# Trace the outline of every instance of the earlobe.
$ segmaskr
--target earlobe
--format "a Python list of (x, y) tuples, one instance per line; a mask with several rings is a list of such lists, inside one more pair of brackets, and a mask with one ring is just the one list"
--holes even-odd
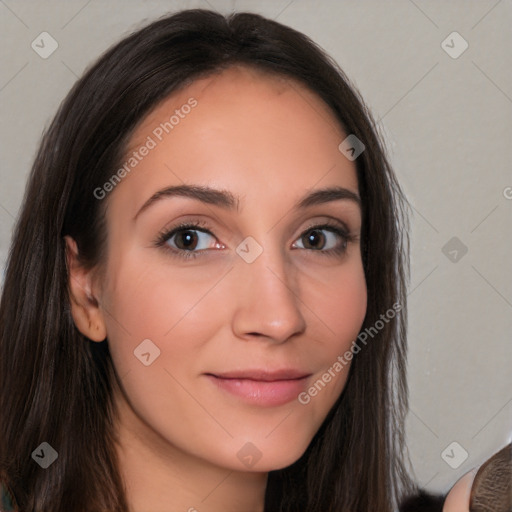
[(68, 290), (72, 317), (77, 328), (80, 332), (92, 341), (100, 342), (106, 339), (106, 328), (102, 312), (99, 304), (92, 292), (92, 279), (93, 275), (91, 270), (87, 270), (78, 262), (78, 249), (75, 240), (69, 236), (65, 236), (66, 250), (66, 262), (68, 274)]

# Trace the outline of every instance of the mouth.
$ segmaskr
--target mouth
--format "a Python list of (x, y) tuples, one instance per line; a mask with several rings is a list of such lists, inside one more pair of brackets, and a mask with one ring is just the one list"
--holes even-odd
[(241, 371), (218, 373), (208, 373), (204, 375), (222, 391), (240, 398), (244, 401), (254, 405), (265, 406), (269, 407), (282, 405), (296, 399), (301, 392), (305, 389), (308, 378), (313, 374), (294, 369), (288, 369), (272, 371), (255, 369)]

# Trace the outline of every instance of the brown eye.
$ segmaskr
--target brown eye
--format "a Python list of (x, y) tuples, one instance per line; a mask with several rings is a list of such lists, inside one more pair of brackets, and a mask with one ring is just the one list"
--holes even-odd
[(198, 241), (198, 237), (193, 230), (183, 230), (178, 232), (174, 235), (175, 239), (175, 244), (177, 248), (185, 250), (190, 249), (195, 249), (197, 245)]
[[(211, 247), (211, 243), (208, 242), (208, 238), (213, 236), (209, 233), (201, 230), (189, 228), (180, 228), (173, 231), (168, 235), (166, 242), (169, 245), (173, 248), (179, 250), (190, 251), (207, 249)], [(174, 241), (174, 245), (170, 243)]]
[(215, 241), (216, 239), (209, 229), (201, 228), (204, 223), (186, 223), (175, 227), (170, 230), (165, 230), (160, 233), (155, 241), (155, 246), (163, 248), (173, 255), (179, 256), (185, 258), (196, 257), (202, 254), (203, 250), (213, 248), (212, 242), (208, 240), (208, 236)]
[(307, 235), (304, 235), (305, 247), (306, 248), (321, 249), (325, 243), (326, 237), (321, 230), (314, 229), (314, 230), (309, 231)]
[(299, 248), (317, 251), (329, 254), (330, 253), (341, 253), (345, 251), (350, 237), (342, 230), (336, 227), (325, 225), (323, 226), (315, 226), (303, 233), (299, 240), (301, 240), (302, 244)]

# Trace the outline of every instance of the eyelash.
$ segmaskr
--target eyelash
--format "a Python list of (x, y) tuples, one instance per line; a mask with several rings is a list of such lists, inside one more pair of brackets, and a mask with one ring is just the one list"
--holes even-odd
[[(181, 231), (198, 231), (209, 234), (214, 237), (213, 233), (207, 229), (208, 224), (201, 221), (194, 221), (179, 224), (170, 229), (165, 229), (158, 234), (154, 243), (156, 247), (161, 247), (172, 255), (185, 259), (195, 258), (199, 256), (203, 250), (197, 251), (187, 251), (170, 247), (167, 243), (173, 236)], [(357, 240), (357, 236), (348, 233), (333, 222), (326, 221), (325, 223), (311, 225), (303, 232), (301, 236), (311, 231), (318, 230), (328, 230), (340, 236), (343, 240), (343, 247), (326, 250), (319, 250), (309, 249), (309, 250), (322, 253), (327, 256), (342, 256), (346, 251), (347, 245)]]

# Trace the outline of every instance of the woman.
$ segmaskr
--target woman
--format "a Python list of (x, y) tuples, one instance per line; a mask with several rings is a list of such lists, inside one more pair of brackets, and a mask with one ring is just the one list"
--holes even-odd
[[(403, 419), (407, 409), (405, 369), (408, 254), (406, 203), (375, 132), (372, 117), (340, 68), (304, 35), (255, 14), (239, 13), (227, 17), (205, 10), (189, 10), (166, 17), (133, 34), (105, 53), (74, 86), (45, 134), (31, 174), (8, 261), (0, 312), (0, 407), (0, 477), (21, 511), (307, 511), (391, 511), (416, 490), (405, 464)], [(443, 498), (425, 497), (439, 508)]]

